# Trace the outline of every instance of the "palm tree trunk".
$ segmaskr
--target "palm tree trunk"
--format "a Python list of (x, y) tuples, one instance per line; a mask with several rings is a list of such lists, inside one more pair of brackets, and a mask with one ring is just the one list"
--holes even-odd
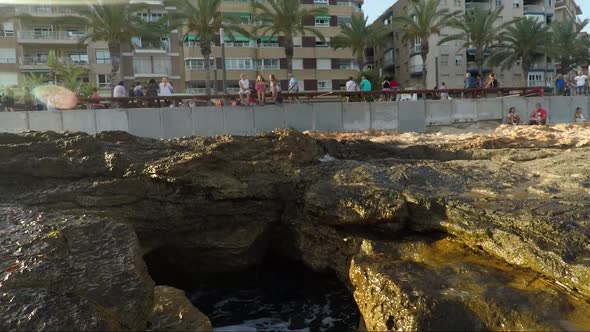
[(522, 66), (523, 72), (523, 87), (528, 87), (528, 72), (529, 65), (523, 62)]
[(423, 52), (422, 51), (421, 56), (423, 62), (422, 75), (422, 81), (423, 89), (427, 89), (427, 69), (426, 65), (427, 53)]
[(204, 66), (206, 73), (206, 93), (207, 95), (211, 95), (211, 83), (210, 62), (211, 46), (209, 41), (201, 39), (203, 40), (199, 41), (201, 42), (201, 52), (203, 56), (204, 60)]
[(284, 48), (287, 61), (287, 74), (292, 73), (293, 67), (293, 59), (294, 53), (293, 38), (291, 37), (285, 37), (284, 42)]
[(121, 74), (121, 44), (114, 42), (109, 42), (108, 47), (111, 59), (111, 77), (110, 81), (111, 91), (111, 95), (113, 94), (114, 88), (121, 79), (120, 72)]
[(365, 62), (364, 61), (364, 56), (361, 52), (361, 54), (357, 55), (357, 60), (356, 58), (357, 65), (359, 69), (359, 72), (362, 72), (364, 67)]

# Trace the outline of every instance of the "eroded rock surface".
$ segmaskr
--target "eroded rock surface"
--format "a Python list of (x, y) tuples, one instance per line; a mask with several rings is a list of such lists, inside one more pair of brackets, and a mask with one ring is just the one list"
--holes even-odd
[[(153, 276), (172, 270), (178, 278), (239, 271), (260, 263), (269, 252), (298, 259), (317, 270), (333, 270), (352, 289), (369, 330), (420, 329), (533, 330), (587, 329), (590, 292), (590, 157), (589, 126), (566, 126), (516, 128), (502, 127), (491, 134), (443, 135), (382, 134), (314, 137), (287, 130), (254, 137), (223, 137), (156, 141), (118, 132), (95, 135), (42, 133), (0, 136), (0, 200), (4, 218), (0, 219), (0, 329), (26, 330), (63, 329), (156, 329), (174, 326), (206, 330), (206, 322), (178, 290), (155, 287), (141, 258), (146, 256), (152, 265), (172, 268), (149, 272)], [(177, 321), (180, 312), (189, 319)], [(322, 158), (327, 152), (338, 159)]]

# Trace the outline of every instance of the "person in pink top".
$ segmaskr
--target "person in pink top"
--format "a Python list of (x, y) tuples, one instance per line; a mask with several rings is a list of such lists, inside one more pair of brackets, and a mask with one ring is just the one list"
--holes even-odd
[(529, 124), (532, 125), (545, 125), (547, 121), (547, 111), (543, 108), (542, 107), (540, 103), (536, 103), (535, 110), (531, 113), (530, 118)]
[(259, 75), (258, 74), (255, 87), (257, 92), (258, 102), (259, 105), (264, 105), (265, 103), (266, 84), (263, 77)]

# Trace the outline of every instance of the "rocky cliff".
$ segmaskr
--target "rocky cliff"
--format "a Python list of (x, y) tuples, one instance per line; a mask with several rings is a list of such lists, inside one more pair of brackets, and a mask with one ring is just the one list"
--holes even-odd
[[(0, 134), (0, 268), (0, 330), (52, 330), (97, 329), (122, 330), (211, 329), (209, 321), (177, 289), (155, 285), (154, 280), (182, 285), (182, 279), (242, 270), (257, 264), (267, 255), (295, 258), (316, 270), (333, 270), (353, 293), (368, 330), (561, 330), (590, 329), (590, 150), (590, 127), (569, 125), (551, 127), (501, 128), (488, 135), (389, 135), (372, 133), (343, 136), (306, 135), (286, 130), (253, 137), (192, 138), (164, 141), (136, 138), (120, 131), (95, 135), (42, 133)], [(153, 267), (148, 273), (144, 259)]]

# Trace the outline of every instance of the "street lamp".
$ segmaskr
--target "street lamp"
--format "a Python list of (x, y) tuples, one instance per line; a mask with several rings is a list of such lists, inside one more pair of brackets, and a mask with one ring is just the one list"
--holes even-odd
[(225, 56), (225, 52), (224, 33), (224, 29), (220, 28), (219, 32), (220, 36), (221, 53), (222, 53), (221, 57), (222, 65), (222, 75), (223, 95), (227, 94), (226, 81), (226, 73)]

